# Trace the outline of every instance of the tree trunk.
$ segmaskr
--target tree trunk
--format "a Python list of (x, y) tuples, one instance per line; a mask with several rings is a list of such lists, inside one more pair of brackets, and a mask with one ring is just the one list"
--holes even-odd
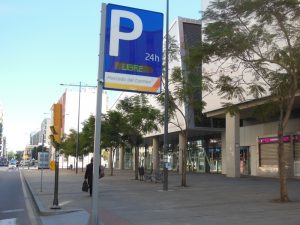
[(139, 149), (136, 145), (135, 148), (135, 180), (138, 180), (138, 175), (139, 161)]
[(110, 175), (113, 176), (113, 151), (111, 147), (109, 150), (109, 161)]
[(181, 186), (186, 187), (187, 185), (186, 178), (186, 174), (187, 160), (187, 156), (186, 158), (187, 152), (187, 132), (184, 132), (184, 136), (183, 134), (184, 140), (184, 148), (182, 148), (182, 171), (181, 182)]
[(82, 155), (82, 173), (84, 170), (84, 155)]
[(289, 158), (284, 155), (288, 153), (284, 151), (283, 136), (283, 126), (282, 121), (280, 121), (278, 127), (278, 167), (279, 171), (280, 189), (280, 201), (283, 202), (288, 202), (289, 200), (288, 196), (287, 181), (287, 174), (288, 164), (286, 160), (287, 158)]

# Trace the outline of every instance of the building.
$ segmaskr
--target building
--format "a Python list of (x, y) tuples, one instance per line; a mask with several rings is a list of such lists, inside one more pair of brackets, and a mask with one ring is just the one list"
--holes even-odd
[[(194, 172), (221, 172), (222, 167), (221, 160), (221, 133), (225, 127), (225, 120), (221, 118), (208, 118), (199, 111), (195, 111), (190, 105), (178, 104), (185, 117), (189, 116), (189, 120), (185, 124), (185, 119), (178, 111), (176, 118), (169, 125), (168, 144), (169, 151), (167, 157), (169, 169), (181, 172), (182, 168), (181, 162), (182, 160), (182, 149), (188, 142), (187, 157), (187, 171)], [(169, 34), (176, 42), (179, 47), (178, 60), (170, 61), (169, 68), (170, 73), (174, 67), (180, 67), (184, 72), (184, 77), (188, 76), (188, 69), (185, 63), (185, 59), (188, 54), (188, 48), (195, 46), (201, 42), (202, 34), (202, 26), (201, 21), (178, 17), (170, 27)], [(145, 146), (140, 149), (140, 163), (143, 163), (146, 168), (151, 168), (157, 170), (163, 167), (163, 126), (160, 131), (149, 134), (145, 136)], [(124, 149), (121, 149), (117, 155), (117, 161), (120, 163), (119, 168), (123, 168), (128, 159), (126, 159)], [(152, 105), (159, 105), (154, 98), (151, 98)], [(181, 130), (187, 131), (188, 137), (187, 141)], [(201, 93), (196, 93), (200, 101), (201, 99)], [(201, 120), (197, 119), (196, 114), (201, 116)], [(199, 76), (201, 76), (201, 70), (199, 70)], [(175, 88), (171, 86), (170, 89)]]
[[(226, 128), (222, 134), (222, 163), (225, 167), (222, 172), (228, 176), (235, 177), (242, 175), (265, 176), (278, 177), (278, 156), (277, 151), (278, 145), (277, 130), (279, 114), (274, 115), (274, 117), (270, 117), (268, 121), (262, 122), (253, 116), (252, 112), (259, 106), (266, 103), (268, 101), (268, 97), (264, 98), (258, 99), (236, 104), (239, 109), (239, 113), (233, 116), (229, 115), (224, 108), (221, 108), (206, 112), (207, 116), (211, 118), (221, 118), (226, 119)], [(300, 108), (300, 94), (297, 95), (293, 110), (284, 135), (284, 149), (289, 152), (288, 159), (288, 177), (300, 178), (300, 141), (299, 136), (300, 132), (300, 118), (299, 114)]]
[(38, 145), (40, 141), (40, 135), (41, 131), (33, 131), (35, 132), (31, 132), (30, 135), (30, 145)]
[(52, 123), (51, 119), (50, 118), (46, 118), (42, 121), (41, 125), (41, 129), (39, 133), (39, 140), (38, 144), (41, 145), (43, 144), (45, 147), (49, 148), (49, 147), (51, 144), (50, 136), (51, 132), (50, 127)]
[[(257, 106), (265, 104), (268, 100), (267, 96), (263, 98), (254, 100), (250, 99), (244, 102), (234, 102), (239, 109), (239, 114), (231, 117), (221, 105), (220, 96), (215, 92), (209, 95), (202, 94), (199, 99), (207, 102), (205, 109), (201, 112), (202, 116), (199, 122), (193, 116), (187, 126), (181, 121), (181, 129), (188, 130), (187, 151), (187, 171), (191, 172), (222, 173), (229, 177), (239, 177), (242, 175), (265, 176), (270, 176), (274, 177), (278, 176), (277, 135), (277, 121), (278, 115), (268, 119), (268, 121), (262, 122), (253, 117), (251, 112), (255, 110)], [(288, 157), (289, 177), (300, 177), (300, 93), (296, 99), (290, 120), (286, 129), (284, 140), (285, 149), (290, 153)], [(187, 19), (179, 17), (170, 28), (170, 35), (174, 37), (180, 45), (180, 55), (179, 60), (171, 63), (170, 67), (178, 66), (184, 70), (187, 69), (183, 59), (186, 53), (185, 46), (191, 46), (201, 39), (201, 21)], [(159, 131), (145, 136), (145, 146), (140, 149), (140, 162), (147, 168), (158, 169), (162, 169), (163, 155), (163, 129)], [(169, 125), (169, 152), (167, 157), (169, 169), (175, 170), (181, 172), (182, 169), (180, 163), (182, 156), (180, 151), (186, 143), (179, 131), (178, 127)], [(123, 168), (128, 160), (125, 156), (123, 148), (117, 155), (117, 160), (119, 163), (119, 168)], [(189, 110), (196, 114), (192, 109), (188, 109), (187, 105), (182, 105), (182, 110), (186, 116)], [(212, 68), (212, 65), (203, 65), (203, 70), (208, 70)]]
[[(80, 92), (78, 88), (66, 88), (64, 92), (58, 101), (58, 103), (62, 104), (62, 135), (69, 135), (71, 128), (77, 132), (78, 130), (81, 131), (83, 126), (83, 122), (87, 120), (91, 115), (96, 115), (96, 113), (97, 88), (84, 87), (84, 85), (80, 88)], [(69, 164), (73, 164), (73, 168), (76, 163), (75, 158), (70, 156), (66, 159), (64, 156), (60, 156), (60, 166), (66, 168)], [(103, 92), (102, 99), (102, 113), (105, 114), (108, 109), (108, 96), (106, 92)], [(78, 165), (79, 167), (84, 166), (89, 163), (92, 156), (90, 153), (82, 162), (82, 158), (80, 155)], [(51, 154), (51, 158), (54, 159), (54, 149), (52, 149)]]

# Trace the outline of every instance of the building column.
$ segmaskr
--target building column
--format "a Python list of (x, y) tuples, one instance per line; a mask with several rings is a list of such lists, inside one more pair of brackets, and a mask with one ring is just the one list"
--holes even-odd
[(179, 165), (179, 174), (182, 174), (183, 164), (182, 166), (183, 152), (184, 148), (186, 144), (186, 141), (184, 135), (181, 133), (179, 133), (179, 153), (178, 157), (179, 163), (178, 161)]
[(119, 168), (120, 170), (124, 170), (124, 156), (125, 150), (124, 146), (121, 146), (119, 149)]
[(226, 174), (226, 132), (222, 132), (221, 135), (221, 156), (222, 170), (222, 174)]
[(227, 177), (240, 177), (240, 139), (239, 135), (240, 125), (240, 118), (239, 114), (233, 115), (233, 116), (228, 113), (226, 115), (226, 173)]
[(159, 146), (159, 138), (160, 137), (157, 136), (153, 137), (153, 147), (152, 152), (153, 150), (152, 154), (153, 153), (152, 155), (153, 159), (153, 171), (159, 171), (159, 156), (158, 152)]

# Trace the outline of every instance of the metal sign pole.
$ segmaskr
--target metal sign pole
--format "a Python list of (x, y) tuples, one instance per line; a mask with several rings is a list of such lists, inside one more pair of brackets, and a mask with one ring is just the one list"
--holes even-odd
[(51, 209), (60, 209), (61, 207), (59, 206), (58, 197), (58, 186), (59, 170), (59, 151), (60, 147), (58, 143), (56, 143), (55, 146), (55, 179), (54, 192), (53, 207), (52, 205)]
[(104, 65), (104, 59), (105, 37), (106, 12), (106, 4), (102, 2), (101, 13), (101, 28), (100, 37), (99, 60), (98, 74), (97, 91), (97, 103), (96, 112), (95, 125), (94, 150), (93, 161), (94, 159), (93, 166), (93, 181), (92, 188), (93, 186), (92, 193), (92, 206), (91, 225), (99, 225), (98, 210), (98, 180), (99, 176), (100, 156), (101, 150), (100, 152), (101, 136), (101, 126), (102, 104), (102, 97)]
[(76, 149), (76, 175), (78, 172), (78, 162), (79, 146), (79, 132), (80, 116), (80, 107), (81, 91), (81, 82), (79, 82), (79, 94), (78, 107), (78, 111), (77, 126), (77, 134)]
[[(40, 187), (41, 185), (40, 190), (42, 193), (42, 189), (43, 175), (43, 166), (41, 166), (41, 184)], [(44, 133), (42, 136), (43, 141), (42, 139), (42, 154), (44, 151)], [(38, 165), (40, 163), (38, 160)], [(41, 158), (40, 160), (42, 161)], [(43, 154), (42, 155), (43, 157)]]
[(169, 98), (168, 79), (168, 59), (169, 61), (168, 57), (169, 33), (169, 24), (168, 26), (169, 20), (169, 0), (167, 0), (166, 15), (166, 59), (165, 57), (166, 63), (165, 83), (165, 99), (164, 103), (165, 105), (164, 124), (164, 176), (163, 189), (164, 191), (168, 191), (168, 170), (167, 165), (168, 161), (167, 157), (168, 151), (168, 120), (169, 122), (168, 115), (168, 104)]

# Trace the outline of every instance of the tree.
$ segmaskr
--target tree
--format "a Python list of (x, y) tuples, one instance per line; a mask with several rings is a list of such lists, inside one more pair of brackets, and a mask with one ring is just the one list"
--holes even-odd
[(280, 187), (280, 199), (283, 203), (289, 201), (287, 186), (287, 163), (283, 146), (283, 135), (290, 116), (298, 89), (300, 76), (299, 72), (300, 68), (300, 22), (299, 24), (300, 11), (299, 0), (242, 0), (238, 1), (234, 0), (213, 0), (205, 12), (203, 18), (206, 25), (204, 29), (204, 35), (205, 39), (198, 52), (194, 56), (194, 60), (202, 60), (206, 63), (214, 63), (217, 68), (211, 75), (217, 74), (220, 76), (215, 81), (220, 95), (230, 102), (224, 103), (224, 106), (232, 106), (232, 100), (237, 99), (241, 101), (246, 100), (245, 96), (253, 96), (253, 98), (258, 98), (262, 96), (269, 95), (274, 105), (278, 107), (279, 113), (277, 134), (279, 141), (278, 148)]
[[(187, 46), (186, 51), (186, 55), (182, 58), (185, 62), (186, 70), (183, 70), (178, 67), (173, 68), (170, 75), (169, 84), (168, 114), (169, 122), (178, 128), (184, 139), (183, 141), (185, 144), (183, 148), (178, 150), (182, 153), (181, 161), (180, 163), (182, 167), (181, 186), (187, 186), (186, 178), (187, 156), (187, 151), (188, 133), (189, 127), (193, 119), (197, 122), (200, 121), (204, 104), (202, 100), (201, 93), (202, 90), (207, 90), (209, 82), (202, 82), (209, 77), (201, 77), (201, 63), (198, 61), (190, 60), (190, 56), (191, 46)], [(170, 61), (177, 61), (178, 49), (177, 44), (173, 37), (169, 37), (170, 41), (169, 47), (170, 51)], [(163, 107), (165, 100), (165, 89), (161, 94), (157, 96), (157, 100)], [(201, 40), (199, 40), (199, 45)]]
[(139, 155), (139, 147), (143, 141), (143, 136), (149, 132), (156, 131), (158, 130), (158, 124), (162, 122), (162, 117), (159, 110), (150, 105), (147, 97), (143, 94), (139, 94), (131, 97), (127, 97), (119, 102), (117, 106), (117, 110), (123, 115), (124, 120), (126, 123), (125, 127), (124, 138), (127, 140), (128, 144), (135, 148), (135, 179), (138, 180)]
[(17, 161), (21, 161), (23, 157), (23, 152), (21, 151), (17, 152), (16, 151), (15, 157)]
[(15, 155), (16, 154), (12, 151), (9, 151), (8, 154), (8, 160), (14, 159)]
[(95, 124), (95, 117), (92, 115), (90, 115), (90, 117), (88, 119), (83, 122), (83, 126), (82, 131), (80, 137), (81, 137), (80, 141), (81, 145), (81, 147), (83, 150), (83, 154), (85, 155), (94, 151), (94, 142)]
[(42, 145), (38, 145), (40, 146), (34, 147), (31, 151), (31, 158), (37, 160), (38, 158), (38, 152), (43, 152), (41, 151), (45, 150), (45, 146), (44, 149), (43, 149)]
[(114, 111), (108, 111), (103, 122), (101, 127), (102, 131), (101, 136), (101, 142), (102, 148), (108, 149), (109, 152), (110, 150), (110, 156), (109, 160), (111, 167), (110, 165), (111, 176), (113, 176), (113, 160), (116, 149), (123, 145), (125, 140), (124, 137), (126, 122), (125, 118), (123, 116), (120, 112)]
[[(71, 129), (69, 134), (65, 137), (62, 139), (61, 144), (61, 148), (64, 155), (68, 157), (69, 156), (76, 156), (76, 148), (77, 136), (77, 132), (73, 129)], [(67, 162), (67, 166), (68, 164), (70, 162)]]

